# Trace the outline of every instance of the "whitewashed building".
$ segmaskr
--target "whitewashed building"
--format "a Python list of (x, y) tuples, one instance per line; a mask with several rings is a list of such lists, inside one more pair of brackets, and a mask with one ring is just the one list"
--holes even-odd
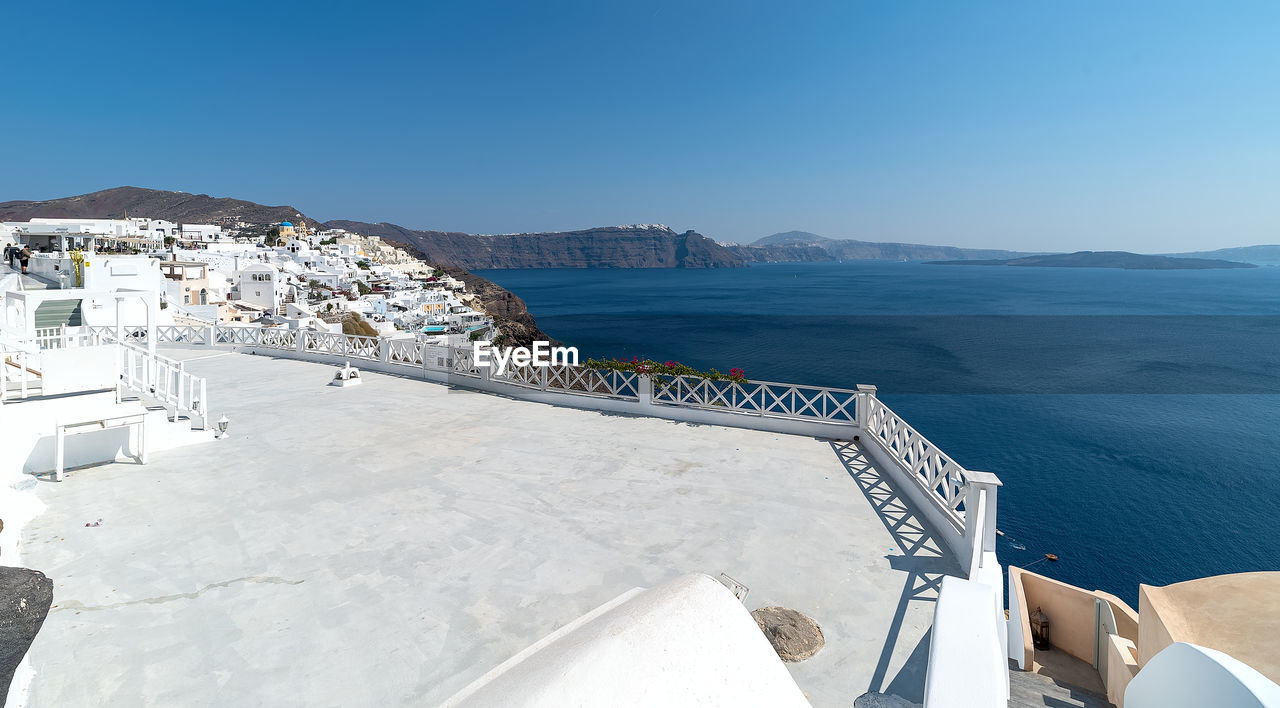
[(287, 282), (282, 272), (276, 268), (265, 263), (253, 263), (240, 269), (237, 274), (237, 282), (236, 299), (268, 311), (276, 311), (284, 301)]
[(178, 238), (182, 241), (187, 242), (213, 242), (222, 240), (225, 235), (223, 229), (219, 226), (211, 224), (181, 224)]

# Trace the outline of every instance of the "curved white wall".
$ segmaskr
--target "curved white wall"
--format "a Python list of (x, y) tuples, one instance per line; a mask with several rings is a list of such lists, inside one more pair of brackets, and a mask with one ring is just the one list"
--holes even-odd
[(1148, 661), (1128, 685), (1124, 697), (1125, 708), (1202, 708), (1208, 706), (1230, 706), (1234, 708), (1280, 708), (1280, 687), (1247, 665), (1222, 652), (1191, 644), (1178, 642), (1168, 646)]
[(704, 574), (688, 575), (650, 590), (634, 589), (561, 628), (478, 679), (443, 704), (450, 708), (466, 706), (510, 706), (559, 708), (570, 706), (805, 706), (809, 704), (745, 607), (719, 582)]

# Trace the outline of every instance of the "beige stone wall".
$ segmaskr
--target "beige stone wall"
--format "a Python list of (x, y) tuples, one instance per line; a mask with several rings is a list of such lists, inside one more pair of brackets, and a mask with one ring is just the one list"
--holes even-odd
[(1140, 625), (1138, 645), (1139, 649), (1139, 665), (1143, 666), (1157, 653), (1174, 642), (1173, 636), (1166, 622), (1175, 624), (1174, 631), (1178, 630), (1180, 622), (1178, 617), (1169, 616), (1167, 612), (1164, 616), (1153, 607), (1151, 595), (1160, 593), (1161, 588), (1144, 585), (1139, 586), (1139, 611), (1147, 620)]
[[(1093, 663), (1095, 613), (1094, 606), (1095, 594), (1055, 580), (1016, 568), (1019, 573), (1025, 599), (1027, 614), (1023, 616), (1028, 620), (1038, 606), (1050, 619), (1050, 640), (1054, 647), (1088, 663)], [(1010, 567), (1011, 574), (1016, 570)]]
[(1139, 593), (1142, 621), (1139, 632), (1139, 661), (1141, 666), (1173, 642), (1186, 642), (1221, 651), (1250, 666), (1271, 680), (1280, 683), (1280, 612), (1275, 611), (1280, 602), (1280, 571), (1229, 574), (1192, 580), (1161, 587), (1140, 585)]
[(1107, 698), (1118, 708), (1123, 708), (1124, 702), (1124, 693), (1129, 683), (1138, 671), (1137, 652), (1134, 642), (1121, 636), (1112, 635), (1108, 639), (1107, 648), (1106, 675), (1102, 677), (1106, 687)]
[(1124, 602), (1112, 594), (1097, 590), (1093, 593), (1106, 601), (1111, 607), (1117, 626), (1117, 634), (1135, 644), (1139, 641), (1139, 614)]

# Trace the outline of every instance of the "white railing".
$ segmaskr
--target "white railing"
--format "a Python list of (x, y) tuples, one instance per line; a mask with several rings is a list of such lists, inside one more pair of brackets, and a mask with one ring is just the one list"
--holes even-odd
[(463, 347), (454, 349), (452, 358), (451, 371), (453, 374), (467, 377), (477, 378), (481, 378), (481, 372), (475, 363), (473, 349)]
[(207, 425), (208, 396), (206, 379), (186, 372), (184, 363), (153, 353), (128, 341), (116, 341), (121, 377), (119, 386), (150, 398), (164, 405), (173, 407), (175, 416), (185, 414), (193, 420), (198, 419), (202, 428)]
[(208, 344), (209, 330), (208, 326), (180, 325), (156, 326), (157, 341), (194, 344)]
[(214, 328), (214, 336), (217, 344), (258, 344), (260, 340), (260, 335), (263, 328), (259, 327), (227, 326), (219, 325)]
[(43, 368), (42, 358), (39, 351), (32, 352), (20, 347), (10, 348), (0, 344), (0, 402), (16, 399), (25, 399), (34, 392), (36, 385), (40, 381)]
[(771, 382), (751, 381), (714, 380), (699, 377), (656, 375), (651, 377), (654, 383), (653, 402), (765, 416), (855, 424), (856, 418), (857, 391)]
[(67, 340), (67, 332), (65, 327), (46, 327), (44, 328), (35, 328), (33, 338), (40, 349), (64, 348), (70, 344)]
[(20, 332), (7, 327), (0, 327), (0, 350), (11, 355), (18, 352), (23, 352), (32, 357), (45, 350), (97, 345), (102, 343), (101, 337), (82, 328), (69, 328), (61, 327), (35, 328), (33, 336), (27, 336)]
[[(510, 364), (502, 374), (490, 373), (491, 380), (500, 381), (526, 388), (583, 395), (604, 396), (629, 400), (638, 400), (640, 390), (639, 373), (602, 370), (564, 364), (542, 367), (529, 366), (517, 367)], [(469, 356), (471, 350), (465, 350)]]
[[(130, 326), (120, 328), (122, 336), (128, 338), (126, 341), (141, 342), (146, 342), (148, 338), (148, 328), (144, 326)], [(112, 328), (108, 328), (108, 335), (113, 337), (117, 334)]]
[(83, 327), (75, 328), (58, 327), (54, 328), (36, 328), (34, 337), (29, 338), (31, 342), (41, 350), (54, 349), (63, 349), (71, 347), (94, 346), (103, 344), (103, 335)]
[(264, 347), (279, 349), (292, 349), (297, 347), (297, 339), (301, 331), (296, 330), (271, 327), (269, 328), (261, 328), (259, 332), (259, 344)]
[(381, 343), (381, 338), (361, 335), (351, 335), (305, 330), (290, 330), (302, 332), (304, 339), (304, 350), (308, 352), (375, 361), (380, 359)]
[[(22, 332), (0, 325), (0, 402), (25, 399), (34, 393), (38, 384), (43, 388), (42, 372), (44, 368), (42, 350), (48, 347), (41, 347), (35, 338), (25, 336)], [(42, 332), (47, 341), (50, 337), (49, 331)], [(61, 345), (60, 338), (55, 345)]]
[(911, 477), (934, 497), (941, 510), (961, 529), (964, 525), (964, 502), (968, 480), (966, 470), (944, 453), (877, 398), (867, 397), (863, 426), (870, 437), (884, 448)]
[[(761, 381), (712, 380), (695, 377), (637, 374), (566, 365), (548, 367), (510, 366), (502, 374), (476, 366), (472, 347), (452, 347), (441, 368), (437, 351), (427, 357), (424, 344), (419, 341), (278, 328), (220, 325), (212, 328), (214, 343), (247, 345), (319, 357), (339, 364), (353, 359), (447, 375), (466, 386), (487, 389), (535, 390), (541, 393), (612, 399), (638, 408), (626, 410), (639, 414), (787, 431), (794, 430), (842, 439), (866, 435), (876, 457), (896, 470), (913, 488), (912, 496), (926, 509), (928, 519), (941, 530), (963, 564), (983, 563), (981, 553), (971, 558), (974, 548), (994, 552), (994, 495), (1000, 481), (993, 475), (964, 469), (876, 397), (874, 387), (860, 386), (857, 390)], [(966, 502), (976, 486), (990, 491), (988, 529), (967, 519)], [(200, 328), (164, 327), (156, 329), (159, 341), (205, 342), (210, 336), (193, 331)], [(750, 422), (754, 418), (775, 422)]]
[(420, 343), (412, 339), (392, 339), (385, 342), (388, 349), (388, 359), (391, 363), (408, 365), (417, 367), (423, 365), (423, 349)]
[(79, 328), (80, 332), (100, 339), (106, 337), (114, 337), (115, 331), (115, 327), (101, 326), (91, 326), (87, 325)]

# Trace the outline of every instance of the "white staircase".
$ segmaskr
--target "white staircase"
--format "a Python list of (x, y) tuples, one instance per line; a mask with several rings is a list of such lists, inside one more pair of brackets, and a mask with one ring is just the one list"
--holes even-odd
[(23, 474), (43, 474), (83, 466), (102, 464), (128, 457), (145, 463), (147, 451), (157, 451), (212, 440), (214, 436), (207, 408), (207, 381), (186, 371), (183, 363), (149, 351), (146, 347), (89, 328), (41, 330), (30, 336), (7, 328), (0, 330), (0, 429), (11, 454), (0, 456), (0, 480), (19, 480), (11, 484), (32, 484)]

